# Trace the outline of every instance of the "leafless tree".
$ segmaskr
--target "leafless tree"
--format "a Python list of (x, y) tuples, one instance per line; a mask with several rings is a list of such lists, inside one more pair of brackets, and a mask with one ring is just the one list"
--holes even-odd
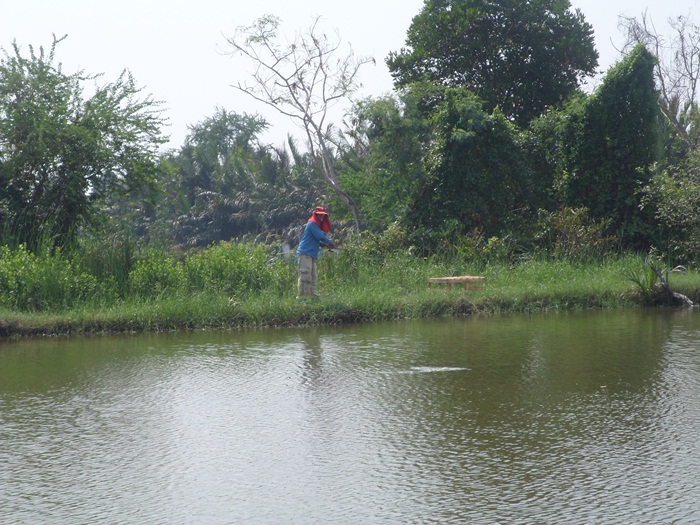
[(238, 82), (233, 87), (289, 117), (300, 125), (306, 135), (312, 156), (319, 161), (324, 178), (332, 190), (352, 211), (356, 229), (360, 228), (359, 209), (352, 199), (342, 188), (338, 180), (335, 166), (333, 146), (329, 133), (333, 126), (327, 122), (330, 109), (338, 103), (348, 99), (358, 86), (357, 75), (361, 65), (375, 62), (373, 58), (356, 58), (352, 51), (340, 56), (341, 41), (337, 34), (332, 39), (320, 29), (320, 17), (316, 17), (310, 28), (303, 33), (297, 33), (292, 41), (283, 41), (278, 34), (280, 18), (270, 15), (257, 19), (252, 25), (238, 28), (233, 37), (227, 38), (227, 42), (233, 47), (232, 55), (242, 55), (253, 65), (252, 82)]
[(700, 26), (691, 22), (688, 16), (678, 16), (668, 20), (672, 35), (668, 40), (659, 32), (645, 11), (638, 20), (636, 17), (620, 17), (620, 28), (624, 30), (627, 36), (624, 51), (640, 43), (644, 44), (657, 58), (656, 76), (660, 94), (660, 107), (663, 114), (689, 148), (693, 150), (698, 147), (700, 139), (700, 114), (698, 110), (698, 91), (700, 79)]

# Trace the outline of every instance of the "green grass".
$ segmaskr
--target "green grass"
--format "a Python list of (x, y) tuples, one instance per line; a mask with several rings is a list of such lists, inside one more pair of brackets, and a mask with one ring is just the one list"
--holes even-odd
[[(270, 258), (257, 247), (220, 245), (192, 256), (175, 258), (161, 253), (144, 255), (136, 262), (120, 290), (112, 280), (109, 286), (103, 286), (104, 276), (98, 279), (86, 274), (79, 262), (72, 262), (77, 278), (70, 273), (66, 261), (28, 257), (26, 253), (6, 253), (0, 265), (9, 268), (4, 277), (0, 271), (0, 337), (200, 329), (224, 329), (269, 326), (300, 326), (378, 321), (397, 319), (573, 309), (638, 307), (644, 303), (629, 276), (644, 271), (644, 257), (625, 255), (587, 262), (541, 259), (514, 264), (471, 261), (459, 258), (420, 258), (401, 253), (378, 255), (366, 251), (350, 250), (325, 255), (319, 262), (319, 288), (322, 300), (303, 302), (296, 301), (296, 271), (292, 260)], [(488, 279), (476, 290), (464, 293), (462, 286), (454, 286), (450, 292), (440, 285), (427, 287), (428, 277), (464, 275), (485, 275)], [(700, 301), (700, 273), (670, 274), (670, 285), (696, 302)], [(18, 282), (9, 272), (26, 259), (35, 271), (24, 273), (26, 279), (36, 278), (49, 285), (46, 298), (38, 297), (17, 299), (25, 289), (39, 294), (44, 289), (29, 282)], [(60, 268), (59, 274), (70, 286), (48, 279), (46, 268)], [(95, 297), (82, 293), (79, 285), (86, 282)]]

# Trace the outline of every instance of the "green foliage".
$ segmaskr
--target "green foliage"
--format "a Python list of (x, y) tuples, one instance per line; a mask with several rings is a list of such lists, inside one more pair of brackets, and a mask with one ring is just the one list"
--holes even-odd
[(15, 244), (25, 243), (31, 250), (39, 245), (42, 239), (49, 238), (55, 246), (64, 246), (74, 240), (80, 227), (94, 221), (106, 199), (114, 195), (140, 188), (153, 182), (156, 171), (158, 148), (164, 141), (160, 131), (161, 119), (155, 102), (149, 99), (136, 100), (140, 92), (131, 76), (126, 71), (114, 83), (95, 87), (93, 96), (86, 99), (83, 95), (83, 83), (96, 77), (86, 77), (82, 72), (67, 76), (54, 62), (56, 46), (61, 41), (54, 39), (50, 52), (46, 54), (41, 47), (38, 54), (30, 47), (30, 56), (25, 59), (16, 43), (13, 56), (4, 51), (4, 58), (0, 62), (0, 216), (4, 231), (13, 234)]
[(269, 249), (260, 244), (230, 243), (221, 242), (210, 246), (203, 250), (193, 250), (179, 257), (165, 250), (157, 249), (150, 250), (138, 258), (129, 276), (130, 292), (133, 296), (144, 299), (157, 299), (161, 297), (203, 293), (212, 297), (226, 297), (230, 299), (241, 299), (268, 290), (278, 294), (290, 293), (295, 274), (290, 265), (283, 257), (274, 256)]
[(185, 291), (186, 277), (182, 263), (170, 255), (159, 250), (152, 250), (138, 260), (129, 274), (130, 294), (138, 298), (156, 298), (166, 295), (177, 295)]
[(78, 266), (72, 263), (58, 250), (52, 253), (45, 250), (40, 254), (31, 253), (23, 244), (11, 251), (7, 246), (0, 247), (0, 303), (3, 307), (20, 311), (32, 311), (61, 310), (73, 307), (78, 304), (99, 299), (100, 295), (100, 285), (95, 277), (85, 272)]
[(590, 219), (587, 208), (572, 208), (567, 207), (551, 212), (540, 209), (537, 224), (537, 234), (538, 248), (553, 257), (574, 260), (603, 257), (611, 252), (615, 245), (616, 239), (607, 235), (610, 220), (595, 221)]
[(412, 240), (417, 246), (431, 250), (443, 239), (450, 243), (450, 236), (467, 234), (479, 228), (488, 237), (501, 234), (507, 230), (516, 209), (528, 206), (530, 186), (524, 182), (529, 179), (529, 164), (518, 130), (497, 111), (490, 115), (483, 111), (481, 101), (465, 89), (444, 89), (444, 98), (436, 104), (433, 116), (434, 134), (431, 147), (426, 156), (426, 180), (420, 191), (415, 197), (405, 218), (406, 224), (412, 231)]
[(266, 293), (281, 297), (293, 294), (296, 277), (295, 267), (287, 257), (273, 254), (269, 248), (259, 244), (220, 243), (203, 250), (195, 250), (180, 256), (162, 248), (152, 247), (143, 251), (126, 239), (111, 238), (98, 245), (95, 241), (74, 252), (68, 257), (60, 250), (41, 249), (38, 253), (30, 252), (23, 244), (16, 248), (0, 246), (0, 306), (11, 310), (43, 312), (77, 308), (88, 306), (112, 305), (123, 302), (148, 301), (205, 294), (213, 299), (224, 297), (228, 300), (237, 300)]
[(156, 299), (166, 296), (174, 296), (201, 293), (238, 299), (259, 293), (265, 289), (278, 292), (288, 290), (291, 275), (288, 262), (280, 258), (271, 258), (269, 250), (262, 245), (222, 242), (200, 250), (192, 251), (179, 258), (163, 250), (151, 250), (138, 259), (129, 275), (130, 293), (139, 298)]
[(265, 286), (272, 275), (271, 269), (267, 264), (269, 255), (262, 245), (249, 245), (233, 243), (221, 243), (208, 247), (205, 251), (191, 253), (184, 261), (184, 268), (189, 287), (194, 290), (202, 290), (206, 292), (222, 293), (233, 297), (260, 291)]
[(360, 209), (366, 226), (374, 231), (382, 230), (404, 215), (421, 183), (425, 178), (422, 159), (430, 134), (431, 127), (428, 119), (422, 114), (419, 106), (420, 98), (411, 90), (406, 90), (396, 97), (388, 95), (379, 99), (367, 99), (355, 104), (352, 117), (353, 127), (348, 133), (353, 143), (344, 149), (339, 178)]
[(410, 246), (408, 233), (405, 227), (397, 221), (389, 225), (384, 231), (377, 235), (377, 241), (373, 249), (379, 253), (387, 253), (400, 252), (406, 250)]
[(548, 107), (563, 101), (576, 88), (583, 77), (594, 74), (598, 57), (594, 47), (593, 28), (584, 18), (580, 10), (572, 11), (569, 0), (499, 0), (488, 2), (476, 0), (426, 0), (421, 12), (413, 19), (407, 34), (406, 47), (389, 55), (387, 63), (398, 88), (419, 80), (428, 80), (452, 87), (464, 87), (473, 91), (486, 101), (488, 112), (498, 107), (505, 115), (524, 126)]
[(425, 288), (430, 262), (426, 259), (417, 258), (406, 252), (400, 252), (379, 254), (374, 248), (378, 239), (374, 237), (368, 237), (334, 254), (324, 254), (319, 260), (319, 285), (323, 294), (355, 295), (361, 287), (366, 293), (379, 295), (387, 290), (394, 290), (399, 293)]
[(627, 57), (608, 71), (601, 86), (587, 99), (577, 98), (568, 106), (563, 115), (552, 115), (549, 128), (556, 136), (550, 143), (555, 149), (550, 156), (558, 165), (556, 187), (563, 205), (575, 208), (587, 208), (591, 218), (596, 221), (610, 220), (610, 228), (624, 245), (636, 247), (648, 246), (654, 234), (651, 214), (640, 208), (641, 200), (640, 189), (651, 180), (651, 168), (658, 155), (658, 135), (659, 113), (653, 75), (655, 59), (643, 46), (639, 46)]
[(315, 182), (319, 177), (312, 159), (298, 151), (295, 143), (290, 139), (287, 148), (272, 148), (259, 142), (259, 134), (267, 128), (265, 121), (257, 116), (241, 115), (218, 108), (216, 114), (193, 126), (184, 146), (164, 160), (164, 194), (157, 211), (153, 230), (162, 231), (173, 241), (187, 246), (204, 247), (216, 242), (247, 238), (274, 231), (288, 231), (304, 220), (321, 194)]
[(466, 260), (481, 264), (512, 263), (520, 247), (514, 241), (511, 236), (507, 235), (503, 237), (494, 236), (486, 238), (481, 230), (476, 230), (470, 235), (460, 237), (455, 246), (456, 252), (458, 256)]
[(640, 303), (649, 306), (665, 305), (686, 306), (694, 306), (693, 302), (686, 296), (673, 290), (669, 281), (669, 273), (668, 268), (664, 269), (660, 261), (650, 253), (646, 258), (643, 264), (636, 268), (627, 268), (623, 274), (630, 281), (635, 284)]
[(103, 235), (85, 234), (81, 237), (79, 245), (75, 246), (71, 254), (71, 260), (75, 261), (89, 274), (95, 277), (109, 291), (108, 296), (111, 300), (124, 299), (129, 294), (129, 275), (137, 259), (140, 248), (136, 238), (123, 233), (110, 233), (104, 231)]
[(186, 203), (185, 209), (180, 209), (178, 200), (173, 202), (176, 240), (194, 246), (204, 246), (216, 241), (225, 240), (254, 231), (259, 225), (259, 210), (255, 210), (256, 191), (261, 170), (261, 160), (266, 157), (264, 149), (258, 142), (258, 135), (267, 128), (267, 124), (261, 117), (235, 114), (218, 108), (216, 114), (191, 127), (185, 144), (171, 161), (176, 168), (176, 185), (171, 186), (176, 195), (182, 195)]
[(642, 205), (649, 210), (653, 210), (656, 218), (666, 233), (666, 239), (662, 239), (657, 248), (665, 252), (667, 256), (684, 264), (698, 261), (700, 254), (700, 160), (696, 152), (688, 163), (681, 164), (676, 170), (669, 170), (656, 173), (643, 191)]
[(640, 296), (641, 300), (644, 305), (653, 305), (655, 301), (655, 296), (659, 285), (662, 281), (659, 269), (651, 258), (647, 257), (643, 264), (636, 268), (626, 268), (623, 273), (626, 279), (634, 284), (637, 292)]
[[(630, 288), (630, 274), (641, 269), (638, 255), (574, 261), (552, 258), (500, 261), (499, 254), (512, 245), (508, 239), (488, 238), (479, 249), (492, 257), (479, 260), (455, 253), (426, 257), (415, 256), (408, 250), (378, 252), (385, 236), (370, 234), (356, 243), (348, 243), (347, 249), (324, 254), (319, 263), (321, 301), (301, 304), (295, 300), (296, 269), (291, 261), (251, 245), (236, 246), (230, 255), (226, 245), (218, 245), (179, 257), (155, 250), (141, 255), (132, 275), (139, 288), (117, 301), (107, 295), (101, 285), (79, 268), (78, 261), (69, 261), (57, 252), (37, 256), (23, 248), (0, 248), (0, 308), (4, 309), (1, 327), (4, 334), (35, 334), (208, 328), (223, 329), (271, 325), (280, 326), (354, 322), (466, 314), (478, 312), (514, 312), (580, 308), (634, 306), (643, 303), (641, 295)], [(449, 292), (441, 287), (427, 287), (429, 276), (486, 275), (487, 281), (478, 289), (465, 294), (459, 286)], [(216, 286), (227, 286), (226, 277), (215, 273), (226, 266), (237, 277), (248, 269), (256, 274), (258, 284), (234, 296)], [(700, 297), (700, 277), (691, 270), (682, 276), (684, 285), (694, 297)], [(660, 297), (668, 304), (678, 304), (678, 294), (657, 285), (655, 301)], [(256, 256), (260, 251), (271, 256), (262, 266)], [(190, 258), (189, 272), (199, 272), (196, 276), (184, 274)], [(198, 258), (205, 253), (212, 258), (210, 263)], [(252, 256), (253, 264), (241, 260)]]

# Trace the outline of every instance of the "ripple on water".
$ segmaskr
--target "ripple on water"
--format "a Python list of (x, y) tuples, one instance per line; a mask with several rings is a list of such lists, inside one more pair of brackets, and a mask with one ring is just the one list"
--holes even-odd
[[(368, 328), (369, 336), (360, 329), (291, 332), (276, 339), (248, 334), (245, 344), (213, 334), (214, 340), (161, 348), (151, 340), (149, 350), (108, 353), (76, 372), (86, 355), (54, 361), (44, 381), (52, 387), (30, 386), (0, 391), (0, 523), (107, 523), (119, 516), (119, 523), (348, 523), (700, 523), (700, 360), (697, 356), (698, 334), (670, 335), (657, 346), (650, 346), (648, 330), (621, 352), (618, 338), (603, 350), (593, 352), (566, 339), (567, 325), (558, 325), (550, 346), (537, 319), (528, 317), (524, 333), (471, 321), (466, 330), (458, 323), (417, 325), (430, 334)], [(596, 345), (605, 345), (604, 334), (597, 334)], [(537, 345), (519, 340), (537, 339)]]

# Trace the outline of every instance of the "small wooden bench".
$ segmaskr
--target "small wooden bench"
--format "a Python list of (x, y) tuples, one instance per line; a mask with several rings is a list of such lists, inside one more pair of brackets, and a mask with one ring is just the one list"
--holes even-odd
[(482, 276), (456, 276), (452, 277), (436, 277), (428, 279), (429, 288), (432, 283), (444, 283), (447, 287), (447, 291), (450, 291), (453, 283), (463, 283), (465, 293), (469, 290), (473, 290), (477, 288), (472, 284), (476, 283), (480, 283), (486, 280), (486, 277)]

